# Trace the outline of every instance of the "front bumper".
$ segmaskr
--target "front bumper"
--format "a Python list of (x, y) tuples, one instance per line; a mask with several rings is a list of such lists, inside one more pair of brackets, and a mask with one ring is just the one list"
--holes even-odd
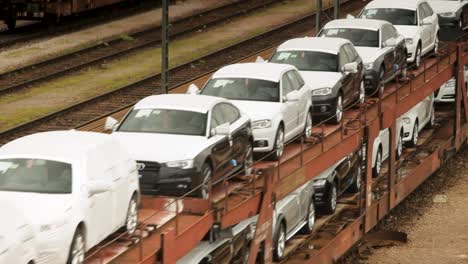
[(275, 143), (276, 134), (277, 132), (277, 128), (272, 126), (273, 127), (257, 129), (253, 129), (252, 132), (254, 139), (254, 152), (268, 152), (272, 151)]
[(321, 119), (326, 118), (328, 118), (334, 116), (336, 112), (336, 96), (330, 95), (326, 95), (328, 96), (312, 96), (312, 113), (313, 117)]
[(448, 82), (441, 86), (439, 90), (435, 92), (434, 102), (454, 102), (455, 100), (455, 89), (456, 81), (453, 77), (452, 79), (448, 81)]
[(190, 169), (172, 168), (162, 166), (156, 163), (143, 162), (139, 161), (139, 163), (145, 163), (145, 168), (139, 171), (140, 179), (140, 189), (142, 194), (148, 195), (182, 196), (198, 186), (196, 179), (199, 173), (195, 168)]

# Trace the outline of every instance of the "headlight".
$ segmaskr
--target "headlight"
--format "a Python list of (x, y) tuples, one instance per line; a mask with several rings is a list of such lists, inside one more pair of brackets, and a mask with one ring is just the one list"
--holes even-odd
[(316, 179), (313, 183), (313, 186), (316, 187), (324, 186), (326, 184), (327, 180), (325, 179), (319, 179), (317, 181)]
[(315, 96), (323, 96), (332, 94), (332, 88), (328, 88), (328, 87), (326, 88), (320, 88), (312, 91), (312, 95)]
[(454, 17), (457, 15), (453, 12), (446, 12), (444, 13), (440, 13), (439, 15), (443, 17)]
[(373, 68), (373, 63), (365, 63), (364, 66), (366, 70), (369, 70)]
[(411, 38), (406, 38), (405, 41), (407, 45), (412, 45), (413, 43), (413, 39)]
[(403, 123), (406, 124), (410, 124), (410, 120), (411, 121), (409, 117), (404, 117), (402, 120)]
[(272, 125), (272, 121), (270, 119), (267, 119), (263, 120), (259, 120), (252, 122), (252, 127), (253, 129), (257, 129), (270, 128)]
[(182, 161), (178, 161), (168, 162), (165, 164), (167, 167), (174, 168), (188, 169), (193, 168), (193, 164), (194, 164), (193, 160), (180, 160)]

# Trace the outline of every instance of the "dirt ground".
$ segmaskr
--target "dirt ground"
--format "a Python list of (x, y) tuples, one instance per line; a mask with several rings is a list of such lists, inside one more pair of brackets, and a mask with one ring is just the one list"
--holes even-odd
[[(448, 264), (468, 263), (468, 197), (467, 193), (468, 187), (468, 147), (466, 146), (438, 172), (429, 179), (400, 205), (398, 206), (378, 229), (383, 230), (389, 230), (402, 231), (408, 234), (408, 243), (400, 246), (374, 250), (370, 256), (363, 257), (359, 260), (355, 259), (349, 263), (372, 264)], [(447, 195), (438, 202), (434, 199), (438, 195)]]
[[(70, 52), (74, 50), (93, 45), (123, 35), (142, 30), (161, 23), (161, 9), (157, 9), (146, 12), (126, 18), (96, 26), (80, 31), (55, 37), (47, 40), (34, 43), (17, 48), (13, 46), (4, 51), (0, 52), (0, 73), (8, 71), (22, 66)], [(178, 1), (175, 5), (171, 5), (169, 12), (170, 20), (175, 20), (179, 18), (190, 16), (191, 14), (196, 13), (229, 3), (239, 1), (237, 0), (188, 0), (184, 1)]]

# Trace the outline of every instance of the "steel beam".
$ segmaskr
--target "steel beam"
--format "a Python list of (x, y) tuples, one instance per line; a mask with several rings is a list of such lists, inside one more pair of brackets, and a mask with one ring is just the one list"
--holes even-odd
[[(168, 94), (168, 82), (169, 60), (169, 52), (168, 48), (169, 42), (169, 32), (168, 34), (169, 26), (169, 0), (162, 0), (162, 13), (161, 30), (162, 34), (161, 43), (161, 75), (162, 81), (161, 85), (163, 93)], [(159, 91), (155, 91), (156, 94)]]

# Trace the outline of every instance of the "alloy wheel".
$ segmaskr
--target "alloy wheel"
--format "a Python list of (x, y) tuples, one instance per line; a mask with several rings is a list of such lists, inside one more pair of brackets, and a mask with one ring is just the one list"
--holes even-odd
[(131, 234), (135, 233), (137, 227), (138, 221), (138, 211), (136, 199), (134, 196), (130, 201), (128, 210), (127, 214), (126, 225), (126, 229), (129, 234)]
[(80, 264), (84, 263), (85, 250), (84, 239), (82, 235), (83, 234), (77, 233), (74, 240), (71, 255), (71, 264)]
[(244, 164), (244, 174), (247, 175), (251, 175), (253, 170), (254, 159), (253, 156), (253, 149), (251, 144), (249, 144), (246, 152)]
[(310, 229), (310, 231), (312, 231), (315, 224), (315, 210), (314, 199), (311, 199), (311, 201), (309, 205), (308, 216), (307, 220), (308, 222), (308, 226)]
[(365, 101), (365, 92), (364, 81), (361, 81), (360, 89), (359, 98), (359, 104), (363, 104)]
[(336, 211), (337, 199), (337, 193), (336, 186), (334, 185), (331, 186), (330, 203), (330, 207), (334, 213), (335, 209)]
[(416, 122), (413, 129), (413, 145), (415, 146), (417, 145), (418, 137), (418, 123)]
[(284, 149), (284, 133), (282, 129), (280, 127), (279, 129), (276, 140), (276, 155), (278, 158), (282, 156)]
[(403, 150), (403, 143), (402, 134), (401, 132), (398, 138), (397, 145), (397, 160), (400, 156), (401, 157)]
[(343, 114), (343, 100), (341, 95), (339, 95), (337, 99), (336, 110), (335, 117), (335, 121), (336, 119), (337, 123), (341, 122)]
[(201, 193), (203, 199), (207, 199), (209, 198), (210, 190), (209, 183), (212, 174), (211, 169), (209, 166), (205, 166), (205, 168), (203, 171), (203, 181)]
[(381, 151), (379, 148), (376, 159), (376, 165), (375, 163), (377, 175), (379, 175), (381, 170), (382, 160), (380, 159), (382, 159), (381, 155)]
[(415, 61), (416, 59), (416, 68), (419, 68), (421, 64), (421, 47), (419, 44), (416, 51), (416, 55), (414, 56), (416, 56)]
[(312, 117), (310, 111), (307, 112), (305, 127), (305, 133), (304, 133), (307, 138), (311, 136), (312, 134)]
[(286, 246), (286, 238), (285, 229), (283, 224), (281, 224), (282, 226), (280, 227), (278, 237), (276, 249), (278, 258), (280, 259), (283, 257), (285, 248)]

